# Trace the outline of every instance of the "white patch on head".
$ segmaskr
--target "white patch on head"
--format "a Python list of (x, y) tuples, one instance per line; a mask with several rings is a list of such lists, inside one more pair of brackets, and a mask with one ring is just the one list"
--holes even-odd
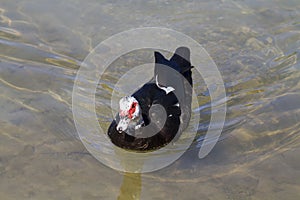
[[(128, 127), (133, 124), (136, 123), (136, 118), (137, 120), (140, 114), (140, 107), (137, 100), (133, 97), (131, 96), (127, 96), (120, 99), (119, 103), (120, 113), (119, 112), (120, 121), (119, 121), (117, 126), (116, 129), (120, 132), (127, 130)], [(135, 107), (135, 109), (130, 113), (131, 108), (134, 103), (136, 104)]]
[(123, 111), (128, 111), (130, 108), (133, 102), (137, 102), (137, 101), (134, 97), (130, 96), (125, 96), (127, 97), (122, 97), (124, 98), (120, 99), (119, 104), (120, 110)]
[(174, 88), (170, 86), (168, 87), (164, 87), (159, 85), (158, 80), (158, 75), (156, 75), (156, 83), (157, 87), (165, 91), (166, 93), (167, 94), (175, 90)]
[(172, 106), (180, 107), (179, 103), (177, 103)]

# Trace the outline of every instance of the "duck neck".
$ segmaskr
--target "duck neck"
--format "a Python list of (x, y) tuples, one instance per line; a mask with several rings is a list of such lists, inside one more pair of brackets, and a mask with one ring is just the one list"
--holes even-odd
[(135, 131), (139, 129), (143, 126), (144, 126), (144, 121), (142, 116), (141, 113), (135, 118), (135, 119), (131, 121), (126, 132), (128, 135), (135, 136)]

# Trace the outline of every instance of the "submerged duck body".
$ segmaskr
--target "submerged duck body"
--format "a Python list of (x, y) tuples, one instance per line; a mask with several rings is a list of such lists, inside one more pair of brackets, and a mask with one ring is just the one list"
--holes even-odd
[(190, 61), (190, 52), (188, 48), (184, 47), (179, 47), (175, 52), (171, 59), (167, 60), (161, 53), (155, 51), (155, 60), (154, 77), (148, 82), (130, 96), (123, 97), (119, 103), (120, 111), (112, 122), (108, 129), (108, 135), (113, 144), (124, 149), (142, 152), (154, 150), (158, 149), (168, 144), (184, 130), (188, 125), (190, 118), (191, 109), (192, 81), (192, 67)]

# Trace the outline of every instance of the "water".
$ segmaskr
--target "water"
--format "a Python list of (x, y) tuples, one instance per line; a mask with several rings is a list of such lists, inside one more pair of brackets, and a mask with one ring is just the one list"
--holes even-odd
[[(300, 50), (300, 4), (298, 0), (280, 1), (235, 1), (225, 0), (205, 2), (193, 1), (146, 1), (140, 2), (128, 1), (102, 2), (94, 1), (84, 2), (75, 0), (55, 1), (16, 1), (0, 1), (0, 106), (1, 110), (0, 159), (0, 198), (5, 199), (285, 199), (292, 200), (300, 198), (300, 154), (299, 132), (300, 66), (299, 62)], [(71, 95), (75, 76), (81, 62), (93, 47), (113, 34), (132, 28), (146, 26), (158, 26), (170, 28), (183, 32), (201, 43), (217, 64), (224, 80), (227, 94), (228, 113), (221, 139), (209, 155), (200, 161), (197, 156), (201, 143), (201, 139), (208, 125), (210, 114), (209, 104), (210, 100), (205, 87), (200, 81), (195, 84), (199, 91), (201, 119), (198, 136), (190, 148), (180, 159), (170, 166), (159, 171), (145, 174), (124, 174), (113, 170), (101, 164), (88, 153), (78, 138), (74, 124), (71, 107)], [(145, 61), (140, 59), (152, 59), (150, 51), (126, 56), (113, 63), (123, 73), (132, 65)], [(107, 102), (117, 72), (108, 73), (99, 86), (97, 95)], [(107, 125), (111, 119), (107, 117), (108, 110), (99, 110), (99, 120)]]

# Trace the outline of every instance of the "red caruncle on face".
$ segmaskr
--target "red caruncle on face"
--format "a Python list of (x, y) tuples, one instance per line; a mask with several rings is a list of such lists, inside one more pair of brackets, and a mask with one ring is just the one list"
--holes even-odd
[(136, 109), (137, 102), (133, 102), (128, 112), (128, 116), (131, 120), (133, 116), (131, 116), (135, 113)]

